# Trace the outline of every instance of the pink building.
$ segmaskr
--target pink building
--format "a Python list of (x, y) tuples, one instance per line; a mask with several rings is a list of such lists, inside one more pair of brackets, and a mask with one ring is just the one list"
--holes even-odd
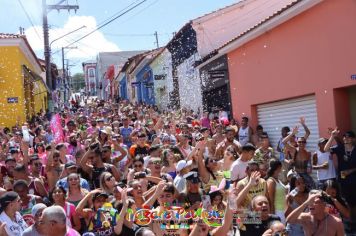
[(228, 62), (231, 97), (234, 117), (240, 119), (243, 115), (251, 118), (253, 128), (258, 124), (262, 124), (271, 137), (272, 144), (275, 146), (280, 136), (280, 129), (284, 126), (292, 126), (296, 125), (300, 116), (305, 116), (308, 124), (312, 131), (309, 147), (315, 149), (316, 140), (321, 136), (328, 136), (328, 128), (337, 126), (343, 131), (352, 129), (356, 131), (356, 68), (355, 61), (356, 49), (355, 45), (356, 39), (356, 2), (352, 0), (324, 0), (295, 0), (292, 4), (286, 5), (279, 11), (272, 14), (258, 24), (242, 33), (221, 47), (214, 51), (210, 58), (206, 58), (201, 66), (221, 56), (227, 54)]

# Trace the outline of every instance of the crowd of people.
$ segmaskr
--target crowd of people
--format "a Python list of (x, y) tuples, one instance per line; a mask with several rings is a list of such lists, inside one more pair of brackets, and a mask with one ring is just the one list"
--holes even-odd
[[(315, 153), (307, 150), (306, 145), (310, 133), (306, 120), (302, 117), (296, 121), (296, 127), (282, 127), (281, 137), (276, 147), (270, 145), (268, 133), (259, 124), (255, 129), (250, 126), (248, 117), (242, 117), (240, 121), (228, 118), (227, 113), (222, 111), (215, 115), (204, 112), (201, 116), (189, 110), (161, 111), (150, 105), (94, 100), (89, 103), (84, 99), (85, 105), (50, 113), (39, 113), (28, 122), (11, 127), (0, 128), (0, 154), (1, 158), (0, 181), (0, 235), (16, 236), (45, 235), (67, 236), (82, 235), (164, 236), (173, 235), (204, 236), (208, 235), (223, 236), (228, 235), (255, 236), (297, 236), (356, 235), (356, 189), (352, 186), (356, 177), (356, 134), (351, 131), (341, 134), (337, 128), (330, 130), (330, 137), (319, 138)], [(304, 129), (303, 136), (298, 135), (299, 126)]]

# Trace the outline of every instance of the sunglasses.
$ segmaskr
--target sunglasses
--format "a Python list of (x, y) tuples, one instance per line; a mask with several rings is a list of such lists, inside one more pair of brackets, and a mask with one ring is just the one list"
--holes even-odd
[(151, 164), (157, 165), (161, 165), (162, 162), (160, 161), (154, 161), (150, 163), (153, 163)]
[(217, 163), (219, 161), (214, 159), (209, 159), (209, 162), (212, 163)]
[(76, 181), (80, 179), (77, 178), (69, 178), (68, 181)]
[(42, 163), (34, 163), (35, 166), (38, 167), (42, 166)]
[(297, 143), (301, 144), (305, 144), (307, 142), (305, 141), (298, 141)]
[(112, 176), (110, 176), (106, 178), (106, 181), (109, 181), (113, 178), (115, 177)]
[(109, 150), (103, 150), (103, 153), (107, 153), (111, 151)]
[(276, 232), (272, 235), (275, 236), (288, 236), (288, 231), (287, 230), (283, 230), (283, 231)]

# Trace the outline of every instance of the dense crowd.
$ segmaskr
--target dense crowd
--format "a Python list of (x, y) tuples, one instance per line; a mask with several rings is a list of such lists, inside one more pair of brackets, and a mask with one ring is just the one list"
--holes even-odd
[[(301, 117), (294, 127), (283, 127), (278, 145), (274, 148), (270, 144), (268, 135), (260, 124), (255, 129), (250, 127), (248, 117), (242, 117), (240, 121), (229, 118), (227, 113), (222, 110), (212, 113), (205, 112), (201, 115), (188, 110), (160, 111), (156, 107), (142, 104), (131, 104), (127, 101), (111, 102), (85, 100), (83, 107), (77, 103), (70, 109), (49, 113), (41, 112), (26, 123), (0, 129), (1, 155), (0, 196), (0, 235), (59, 235), (133, 235), (144, 236), (159, 235), (222, 236), (226, 235), (257, 236), (297, 236), (356, 235), (355, 219), (356, 213), (356, 189), (353, 185), (356, 179), (356, 142), (355, 133), (351, 131), (341, 134), (337, 128), (330, 130), (330, 137), (319, 139), (315, 154), (305, 148), (310, 132), (305, 119)], [(298, 134), (299, 127), (304, 129), (303, 136)]]

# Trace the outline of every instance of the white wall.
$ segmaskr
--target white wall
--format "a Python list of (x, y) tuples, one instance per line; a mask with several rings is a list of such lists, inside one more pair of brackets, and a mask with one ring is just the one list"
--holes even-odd
[(199, 108), (202, 113), (202, 97), (201, 84), (199, 74), (199, 70), (195, 69), (193, 65), (196, 60), (198, 60), (198, 54), (196, 53), (182, 63), (177, 67), (178, 80), (179, 86), (180, 104), (181, 108), (186, 108), (191, 109), (197, 112)]
[(166, 48), (160, 55), (151, 62), (150, 67), (152, 68), (153, 76), (158, 75), (166, 75), (165, 79), (163, 80), (154, 80), (155, 103), (159, 108), (164, 110), (168, 108), (169, 102), (169, 92), (173, 90), (172, 67), (172, 59), (171, 54)]

